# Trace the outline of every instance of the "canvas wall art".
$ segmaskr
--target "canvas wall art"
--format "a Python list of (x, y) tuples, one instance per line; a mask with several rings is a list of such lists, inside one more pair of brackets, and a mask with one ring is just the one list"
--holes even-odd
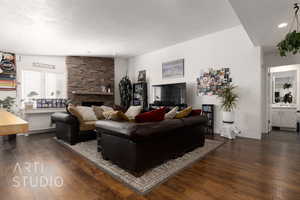
[(167, 62), (162, 64), (162, 78), (180, 78), (184, 77), (184, 59), (180, 59), (175, 61)]
[(16, 69), (15, 54), (11, 53), (3, 52), (0, 51), (0, 90), (16, 90)]
[(138, 82), (146, 82), (146, 70), (141, 70), (143, 71), (139, 71), (138, 74)]
[(230, 68), (224, 68), (216, 69), (210, 68), (207, 72), (203, 72), (197, 80), (197, 92), (198, 96), (202, 96), (207, 95), (211, 96), (213, 95), (217, 95), (219, 90), (221, 90), (232, 82), (232, 78), (230, 76)]

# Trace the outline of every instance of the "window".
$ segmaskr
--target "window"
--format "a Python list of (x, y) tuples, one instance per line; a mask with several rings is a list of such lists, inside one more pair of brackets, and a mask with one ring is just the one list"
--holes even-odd
[(33, 98), (35, 99), (38, 98), (66, 98), (66, 81), (65, 74), (62, 74), (45, 72), (29, 70), (23, 70), (22, 73), (22, 98), (26, 101)]

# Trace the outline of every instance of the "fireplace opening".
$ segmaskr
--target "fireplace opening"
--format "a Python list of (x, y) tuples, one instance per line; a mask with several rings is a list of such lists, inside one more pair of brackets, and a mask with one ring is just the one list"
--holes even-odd
[(84, 101), (86, 102), (82, 102), (82, 106), (89, 106), (87, 107), (96, 106), (100, 106), (104, 105), (104, 102), (90, 101)]

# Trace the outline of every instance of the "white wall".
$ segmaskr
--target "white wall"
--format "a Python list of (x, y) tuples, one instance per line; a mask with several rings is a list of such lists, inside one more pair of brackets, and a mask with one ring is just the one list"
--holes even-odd
[(264, 65), (268, 67), (273, 66), (282, 66), (289, 65), (300, 64), (300, 56), (299, 54), (293, 55), (289, 55), (286, 57), (282, 57), (277, 53), (265, 53), (264, 56)]
[[(261, 83), (261, 48), (254, 47), (242, 26), (238, 26), (233, 28), (188, 41), (156, 51), (129, 59), (129, 67), (131, 78), (135, 81), (139, 70), (146, 70), (149, 87), (149, 101), (151, 102), (152, 89), (150, 90), (151, 85), (166, 83), (187, 82), (188, 88), (187, 98), (188, 104), (196, 108), (200, 108), (203, 103), (211, 103), (217, 105), (216, 111), (215, 130), (219, 132), (221, 125), (221, 113), (219, 107), (219, 100), (214, 96), (204, 96), (200, 97), (196, 95), (196, 78), (199, 77), (201, 70), (206, 70), (210, 67), (218, 68), (223, 67), (230, 67), (232, 73), (233, 83), (239, 86), (238, 92), (240, 96), (240, 100), (236, 112), (236, 124), (242, 131), (242, 136), (252, 138), (261, 138), (262, 126)], [(168, 79), (163, 80), (161, 72), (162, 63), (168, 61), (175, 60), (181, 58), (185, 59), (185, 78)]]
[(119, 84), (120, 80), (125, 76), (127, 71), (128, 71), (128, 64), (129, 60), (126, 58), (122, 58), (116, 57), (114, 61), (114, 66), (115, 64), (114, 71), (114, 92), (115, 104), (120, 105), (120, 101)]

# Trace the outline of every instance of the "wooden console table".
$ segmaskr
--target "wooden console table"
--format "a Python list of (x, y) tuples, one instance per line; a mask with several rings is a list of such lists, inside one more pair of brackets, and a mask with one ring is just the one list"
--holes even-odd
[(6, 111), (0, 109), (0, 136), (11, 136), (13, 137), (8, 137), (10, 140), (10, 138), (14, 138), (16, 134), (25, 133), (29, 132), (28, 131), (28, 123), (22, 119), (18, 117), (13, 114)]

